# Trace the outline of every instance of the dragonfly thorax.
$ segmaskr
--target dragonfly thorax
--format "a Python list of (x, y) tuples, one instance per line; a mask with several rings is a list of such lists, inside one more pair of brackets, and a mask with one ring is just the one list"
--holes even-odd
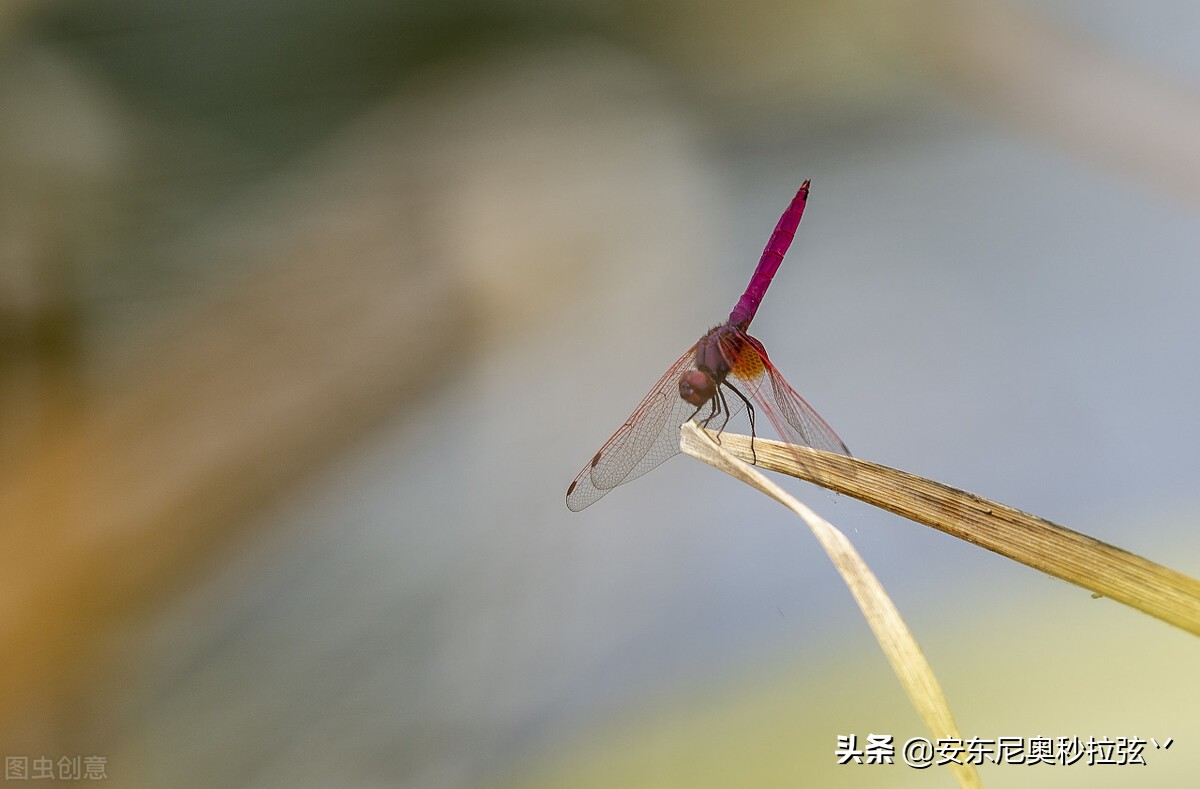
[(721, 339), (728, 329), (728, 325), (722, 325), (709, 330), (697, 343), (694, 356), (697, 369), (708, 373), (717, 379), (722, 379), (729, 369), (720, 347)]

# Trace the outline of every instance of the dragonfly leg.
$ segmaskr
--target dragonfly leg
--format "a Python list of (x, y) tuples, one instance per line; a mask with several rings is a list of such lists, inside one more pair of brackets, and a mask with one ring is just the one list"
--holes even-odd
[(756, 452), (754, 447), (755, 429), (755, 410), (753, 405), (743, 393), (729, 382), (725, 380), (724, 384), (738, 396), (746, 406), (751, 430), (751, 443), (752, 463), (756, 465), (757, 459)]
[(720, 441), (720, 434), (724, 429), (729, 419), (729, 412), (728, 405), (723, 395), (718, 388), (712, 397), (705, 404), (699, 405), (689, 418), (694, 418), (697, 413), (703, 409), (704, 405), (709, 405), (711, 410), (700, 422), (703, 428), (708, 429), (713, 420), (719, 415), (724, 415), (724, 419), (721, 426), (717, 430), (715, 439), (719, 445)]
[(714, 404), (719, 402), (719, 406), (714, 406), (714, 418), (719, 412), (723, 417), (721, 426), (717, 429), (716, 438), (717, 444), (721, 443), (720, 437), (727, 425), (731, 415), (730, 408), (723, 392), (718, 388), (713, 399)]

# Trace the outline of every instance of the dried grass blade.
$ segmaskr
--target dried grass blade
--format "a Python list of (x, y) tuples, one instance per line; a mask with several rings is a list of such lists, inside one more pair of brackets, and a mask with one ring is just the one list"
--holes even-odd
[[(882, 586), (845, 535), (763, 475), (713, 442), (709, 435), (692, 421), (681, 427), (681, 447), (684, 452), (711, 465), (773, 498), (800, 516), (811, 529), (847, 584), (904, 688), (935, 740), (945, 738), (961, 739), (957, 726), (936, 678), (922, 651)], [(978, 773), (971, 764), (950, 764), (960, 787), (982, 786)]]
[(721, 447), (744, 461), (826, 487), (936, 529), (1139, 610), (1200, 636), (1200, 581), (1106, 543), (1013, 508), (920, 476), (851, 457), (755, 438), (753, 456), (748, 436), (722, 433)]

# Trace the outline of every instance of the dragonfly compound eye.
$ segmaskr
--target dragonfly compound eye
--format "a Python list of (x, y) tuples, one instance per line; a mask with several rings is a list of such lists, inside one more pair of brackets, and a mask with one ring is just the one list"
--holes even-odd
[(715, 395), (715, 384), (711, 376), (701, 370), (692, 370), (682, 374), (679, 381), (679, 392), (682, 399), (694, 406), (699, 407), (708, 402)]

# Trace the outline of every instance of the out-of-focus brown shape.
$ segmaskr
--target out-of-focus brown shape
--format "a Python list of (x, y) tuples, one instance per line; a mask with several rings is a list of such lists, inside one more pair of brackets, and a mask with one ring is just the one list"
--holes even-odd
[(244, 515), (346, 439), (434, 381), (442, 362), (470, 331), (470, 304), (456, 285), (456, 275), (422, 257), (418, 188), (403, 156), (388, 155), (394, 140), (380, 134), (313, 167), (308, 190), (270, 222), (272, 230), (247, 242), (224, 245), (253, 273), (193, 308), (168, 335), (149, 340), (147, 354), (119, 375), (108, 374), (81, 397), (44, 400), (46, 430), (14, 452), (0, 489), (0, 742), (28, 741), (56, 723), (37, 719), (39, 711), (68, 709), (98, 637), (118, 619), (161, 594), (246, 520)]
[[(631, 254), (653, 233), (649, 259), (681, 244), (650, 221), (631, 222), (649, 207), (688, 201), (697, 180), (687, 133), (674, 114), (657, 108), (655, 89), (642, 87), (642, 72), (609, 52), (574, 49), (488, 61), (489, 69), (449, 69), (350, 124), (318, 151), (197, 226), (162, 253), (169, 260), (221, 261), (217, 290), (202, 298), (182, 299), (173, 320), (150, 318), (143, 328), (89, 361), (86, 390), (49, 407), (44, 436), (23, 446), (0, 478), (0, 741), (15, 748), (69, 738), (74, 712), (95, 696), (86, 683), (108, 677), (102, 665), (90, 671), (100, 643), (136, 613), (184, 586), (249, 521), (248, 516), (372, 424), (406, 404), (437, 395), (439, 374), (470, 363), (473, 347), (525, 329), (558, 303), (555, 294), (591, 274), (594, 282), (645, 261)], [(620, 100), (597, 102), (595, 97), (626, 89)], [(613, 227), (638, 227), (622, 237)]]
[(114, 177), (121, 164), (120, 115), (101, 87), (67, 59), (34, 47), (12, 44), (5, 49), (0, 75), (0, 234), (0, 464), (19, 458), (25, 444), (36, 441), (52, 410), (77, 388), (78, 297), (76, 288), (81, 262), (104, 234), (102, 229), (113, 194)]

